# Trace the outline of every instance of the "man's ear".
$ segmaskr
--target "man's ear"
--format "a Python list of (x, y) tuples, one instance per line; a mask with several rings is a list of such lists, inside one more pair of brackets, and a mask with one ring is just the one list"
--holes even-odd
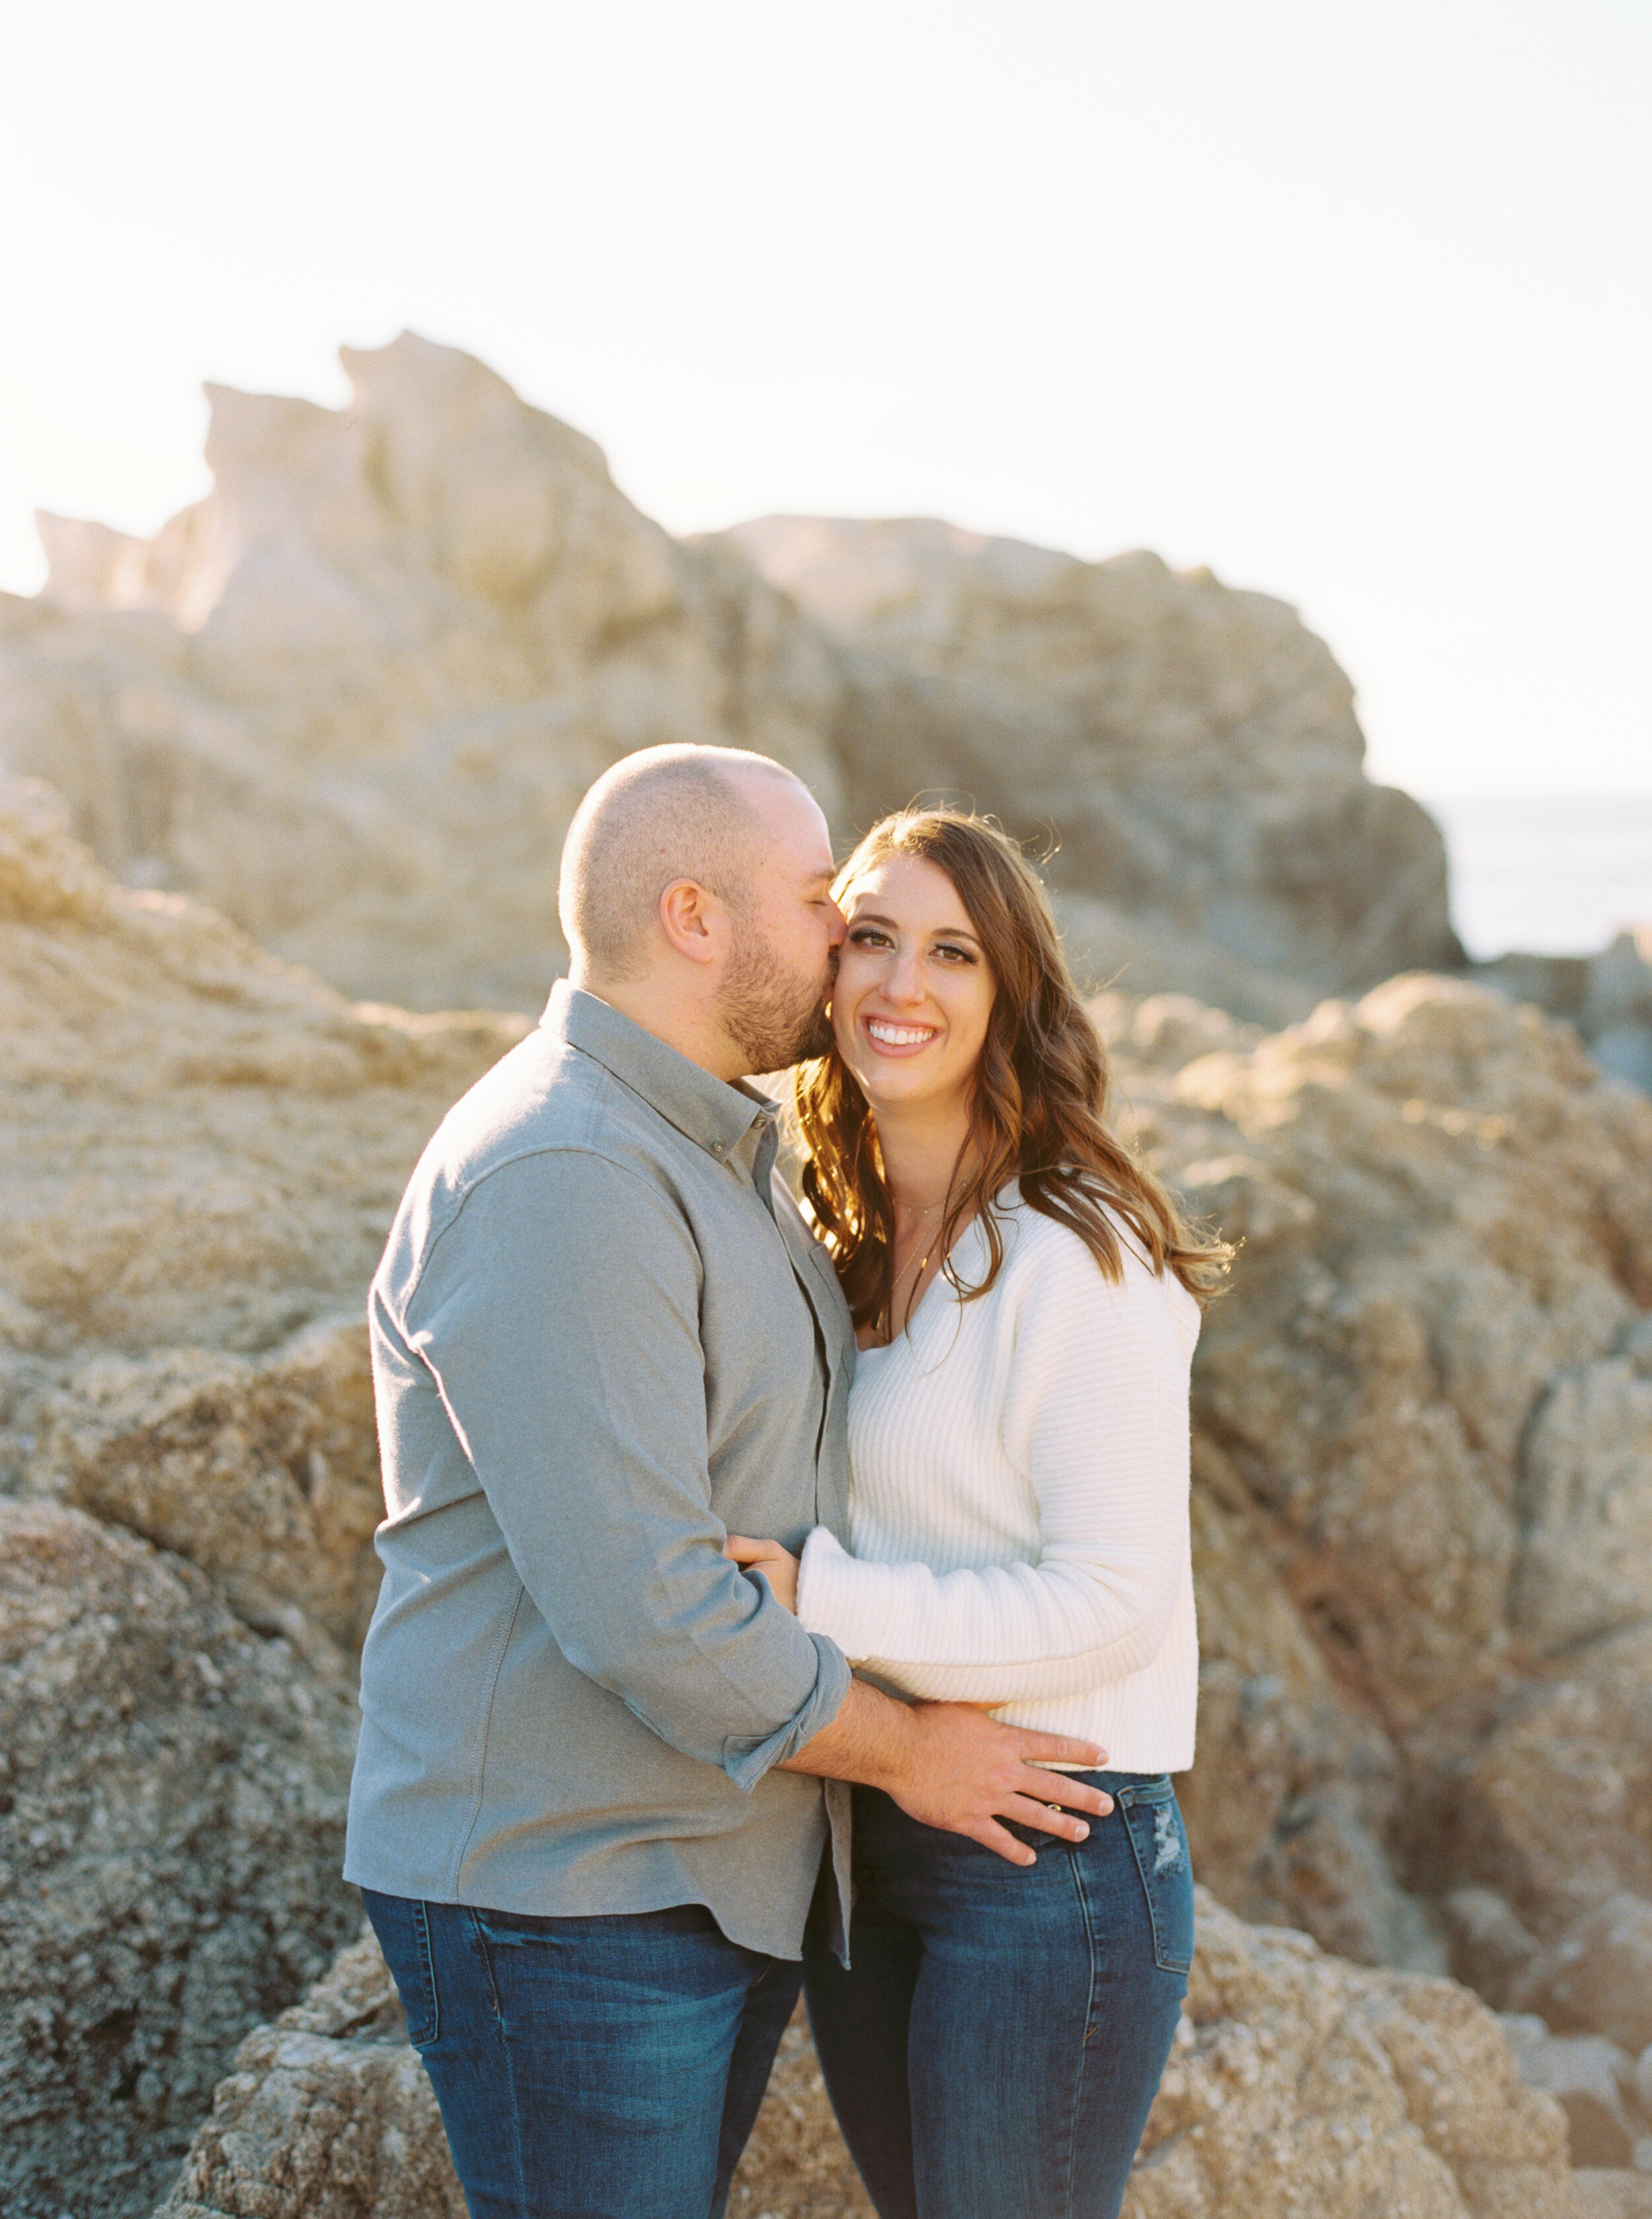
[(662, 930), (674, 948), (692, 961), (703, 964), (716, 962), (726, 950), (730, 919), (725, 904), (714, 894), (692, 880), (680, 880), (668, 885), (660, 897), (659, 917)]

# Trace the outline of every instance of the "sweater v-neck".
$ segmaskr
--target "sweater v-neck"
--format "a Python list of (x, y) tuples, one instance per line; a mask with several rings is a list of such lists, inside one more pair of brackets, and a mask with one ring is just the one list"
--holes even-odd
[[(857, 1348), (857, 1364), (862, 1363), (869, 1356), (886, 1354), (902, 1341), (911, 1341), (914, 1329), (938, 1286), (947, 1282), (947, 1266), (961, 1255), (967, 1240), (979, 1230), (980, 1218), (978, 1211), (959, 1233), (936, 1273), (906, 1319), (900, 1332), (884, 1343), (873, 1343)], [(1009, 1208), (1019, 1206), (1018, 1200)], [(997, 1201), (992, 1207), (1003, 1206)]]

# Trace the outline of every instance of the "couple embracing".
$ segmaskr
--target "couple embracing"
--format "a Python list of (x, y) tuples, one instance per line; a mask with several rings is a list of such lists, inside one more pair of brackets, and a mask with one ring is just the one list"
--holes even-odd
[[(373, 1360), (387, 1501), (382, 1593), (365, 1647), (346, 1874), (361, 1886), (433, 2085), (473, 2219), (717, 2219), (801, 1983), (832, 2102), (881, 2219), (1113, 2219), (1177, 2023), (1192, 1949), (1191, 1873), (1170, 1775), (1192, 1762), (1197, 1657), (1188, 1530), (1188, 1377), (1200, 1309), (1223, 1264), (1107, 1125), (1105, 1054), (1072, 986), (1037, 876), (996, 827), (945, 810), (886, 819), (835, 870), (824, 819), (804, 786), (763, 756), (676, 746), (626, 757), (591, 788), (567, 838), (559, 901), (574, 962), (539, 1025), (450, 1111), (414, 1172), (371, 1292)], [(776, 1172), (776, 1108), (748, 1078), (793, 1066), (803, 1209)]]

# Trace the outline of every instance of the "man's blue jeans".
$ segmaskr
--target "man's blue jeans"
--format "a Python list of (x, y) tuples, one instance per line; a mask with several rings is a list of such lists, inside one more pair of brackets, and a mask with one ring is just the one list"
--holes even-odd
[(1080, 1776), (1114, 1795), (1116, 1807), (1078, 1845), (1012, 1826), (1037, 1852), (1034, 1868), (1017, 1868), (971, 1840), (921, 1826), (879, 1791), (855, 1788), (851, 1970), (838, 1966), (815, 1918), (805, 1942), (806, 1994), (817, 2045), (837, 2118), (882, 2219), (1115, 2219), (1178, 2021), (1193, 1949), (1192, 1886), (1185, 1832), (1168, 1777), (1103, 1771)]
[(535, 1918), (364, 1893), (368, 1910), (407, 2013), (409, 2036), (428, 2069), (472, 2219), (722, 2219), (735, 2167), (760, 2105), (779, 2040), (798, 1998), (802, 1967), (732, 1944), (701, 1906), (602, 1917)]

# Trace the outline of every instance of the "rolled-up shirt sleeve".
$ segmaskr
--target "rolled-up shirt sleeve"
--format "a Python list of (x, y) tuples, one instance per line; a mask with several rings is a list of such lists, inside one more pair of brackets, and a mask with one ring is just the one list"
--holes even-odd
[(831, 1721), (850, 1685), (846, 1659), (830, 1638), (809, 1634), (767, 1590), (722, 1557), (726, 1529), (712, 1507), (705, 1352), (699, 1329), (702, 1263), (687, 1221), (667, 1190), (641, 1173), (596, 1153), (559, 1147), (508, 1161), (479, 1182), (431, 1246), (400, 1322), (409, 1349), (428, 1368), (525, 1590), (566, 1658), (680, 1752), (720, 1768), (745, 1792)]

